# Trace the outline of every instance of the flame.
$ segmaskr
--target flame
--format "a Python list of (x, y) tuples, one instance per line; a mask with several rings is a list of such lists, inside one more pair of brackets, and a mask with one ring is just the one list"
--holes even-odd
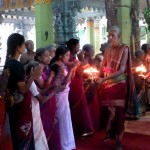
[(91, 74), (92, 75), (94, 73), (99, 73), (99, 71), (95, 68), (91, 67), (86, 69), (85, 68), (84, 73)]
[(143, 64), (141, 65), (135, 68), (137, 69), (134, 71), (143, 73), (147, 72), (146, 68)]

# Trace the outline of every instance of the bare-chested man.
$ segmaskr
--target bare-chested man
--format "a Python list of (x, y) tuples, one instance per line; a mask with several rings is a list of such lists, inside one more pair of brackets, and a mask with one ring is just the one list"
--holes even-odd
[(34, 49), (34, 44), (32, 40), (28, 40), (25, 42), (25, 46), (27, 50), (27, 52), (25, 52), (25, 53), (21, 55), (20, 61), (24, 66), (25, 69), (26, 67), (26, 66), (30, 61), (34, 60), (35, 52), (33, 51)]

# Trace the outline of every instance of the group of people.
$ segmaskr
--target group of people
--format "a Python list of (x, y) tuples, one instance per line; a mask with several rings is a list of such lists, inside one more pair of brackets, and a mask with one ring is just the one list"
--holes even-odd
[[(150, 70), (150, 45), (148, 44), (143, 44), (140, 49), (135, 52), (135, 58), (133, 60), (133, 71), (135, 83), (136, 94), (137, 96), (139, 107), (139, 114), (145, 114), (145, 112), (150, 110), (150, 88), (149, 83), (150, 79), (149, 75), (150, 76), (149, 72)], [(136, 67), (140, 67), (138, 66), (143, 66), (145, 70), (142, 77), (138, 75), (139, 73), (135, 71)]]
[[(5, 66), (0, 78), (0, 130), (0, 146), (4, 147), (1, 149), (18, 150), (71, 150), (76, 149), (75, 141), (75, 137), (85, 136), (93, 134), (95, 130), (99, 130), (102, 119), (106, 117), (101, 108), (106, 108), (109, 113), (107, 127), (107, 134), (104, 140), (105, 142), (112, 139), (116, 140), (116, 150), (122, 149), (122, 139), (124, 131), (125, 112), (130, 109), (132, 109), (131, 106), (134, 102), (133, 98), (134, 92), (133, 84), (134, 84), (132, 67), (132, 63), (130, 51), (127, 45), (121, 44), (120, 40), (121, 34), (119, 27), (114, 26), (109, 29), (108, 40), (110, 46), (105, 49), (104, 56), (97, 54), (94, 58), (94, 47), (90, 44), (86, 44), (80, 51), (80, 43), (78, 39), (71, 39), (65, 43), (67, 45), (61, 45), (56, 48), (52, 45), (41, 48), (39, 48), (34, 52), (34, 44), (31, 40), (25, 41), (24, 37), (18, 33), (14, 33), (9, 36), (7, 42), (7, 52)], [(89, 75), (85, 74), (84, 70), (91, 67), (95, 68), (99, 71), (98, 75), (91, 79)], [(24, 51), (26, 47), (27, 52)]]
[[(10, 149), (19, 150), (39, 150), (46, 150), (50, 149), (59, 150), (72, 150), (76, 148), (74, 136), (79, 136), (92, 134), (94, 130), (83, 87), (83, 80), (82, 76), (83, 72), (82, 67), (86, 66), (86, 62), (81, 63), (75, 56), (79, 51), (79, 40), (75, 39), (71, 39), (67, 42), (67, 46), (60, 46), (55, 49), (53, 45), (42, 48), (38, 48), (34, 53), (34, 44), (31, 40), (25, 41), (24, 37), (17, 33), (13, 33), (8, 37), (7, 44), (7, 52), (4, 70), (1, 76), (1, 90), (0, 92), (2, 101), (1, 115), (3, 115), (1, 126), (0, 145), (4, 148), (2, 141), (7, 141), (6, 147)], [(4, 139), (7, 132), (8, 132), (8, 140)], [(26, 47), (27, 52), (23, 53)], [(8, 115), (6, 120), (6, 111)], [(91, 47), (93, 52), (94, 52), (93, 47)], [(80, 54), (81, 57), (85, 56)]]

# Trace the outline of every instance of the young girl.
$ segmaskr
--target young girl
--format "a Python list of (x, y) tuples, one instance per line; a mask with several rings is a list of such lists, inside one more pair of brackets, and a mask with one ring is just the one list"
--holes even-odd
[(8, 110), (10, 125), (11, 132), (13, 144), (15, 150), (23, 150), (21, 149), (28, 150), (34, 150), (35, 148), (33, 134), (32, 116), (31, 107), (31, 94), (29, 90), (30, 86), (34, 79), (38, 78), (41, 75), (42, 71), (40, 67), (40, 66), (33, 70), (32, 69), (31, 75), (27, 82), (25, 82), (25, 73), (22, 64), (17, 60), (24, 51), (25, 47), (25, 40), (23, 36), (17, 33), (14, 33), (8, 37), (7, 44), (7, 53), (6, 57), (5, 68), (8, 68), (10, 72), (10, 76), (9, 78), (7, 87), (14, 100), (13, 104), (11, 104), (11, 107), (8, 107)]
[(69, 86), (72, 74), (72, 69), (68, 71), (65, 65), (68, 61), (70, 57), (70, 51), (65, 47), (61, 46), (56, 49), (56, 53), (54, 58), (52, 60), (51, 65), (51, 69), (54, 73), (55, 71), (55, 77), (53, 83), (54, 86), (64, 85), (67, 87), (61, 92), (56, 94), (56, 98), (57, 104), (56, 102), (57, 110), (57, 114), (59, 126), (60, 131), (61, 143), (61, 149), (64, 150), (70, 150), (75, 149), (75, 144), (73, 132), (71, 119), (69, 103), (68, 98), (69, 90), (70, 90)]

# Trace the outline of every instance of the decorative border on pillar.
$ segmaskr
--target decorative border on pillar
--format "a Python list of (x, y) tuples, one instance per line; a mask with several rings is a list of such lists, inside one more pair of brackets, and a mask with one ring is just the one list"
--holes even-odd
[(43, 4), (49, 4), (53, 1), (51, 0), (34, 0), (34, 5)]

